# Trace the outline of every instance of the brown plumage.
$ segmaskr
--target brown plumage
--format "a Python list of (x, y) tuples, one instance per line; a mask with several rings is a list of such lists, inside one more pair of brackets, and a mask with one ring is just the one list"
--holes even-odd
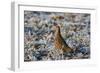
[(55, 49), (59, 49), (63, 51), (63, 53), (66, 52), (68, 53), (72, 51), (73, 49), (68, 46), (65, 41), (61, 35), (60, 28), (60, 26), (56, 25), (55, 28), (55, 39), (54, 43)]

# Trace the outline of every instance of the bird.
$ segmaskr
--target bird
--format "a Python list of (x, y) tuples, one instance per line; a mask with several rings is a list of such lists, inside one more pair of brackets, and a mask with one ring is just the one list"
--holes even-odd
[(60, 27), (58, 24), (54, 23), (55, 34), (53, 35), (55, 36), (54, 41), (54, 45), (55, 49), (62, 50), (62, 53), (70, 53), (74, 50), (73, 49), (69, 47), (67, 43), (65, 41), (61, 34)]

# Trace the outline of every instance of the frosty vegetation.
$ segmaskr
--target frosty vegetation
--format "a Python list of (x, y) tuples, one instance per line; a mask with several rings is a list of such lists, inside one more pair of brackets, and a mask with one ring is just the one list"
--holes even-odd
[[(47, 12), (31, 11), (24, 11), (24, 60), (25, 62), (32, 61), (39, 61), (56, 60), (63, 60), (80, 59), (86, 59), (90, 58), (90, 14), (84, 13), (71, 13), (51, 12)], [(52, 31), (52, 27), (54, 26), (53, 22), (55, 22), (61, 26), (61, 34), (64, 39), (69, 46), (70, 47), (76, 50), (72, 53), (69, 53), (69, 55), (62, 54), (60, 53), (61, 51), (54, 48), (54, 32)]]

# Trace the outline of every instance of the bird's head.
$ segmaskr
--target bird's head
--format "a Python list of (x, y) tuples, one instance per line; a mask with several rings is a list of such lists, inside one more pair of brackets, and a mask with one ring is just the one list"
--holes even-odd
[(60, 32), (60, 25), (56, 23), (54, 23), (52, 29), (51, 30), (55, 32), (53, 33), (57, 32), (55, 33)]
[(60, 25), (56, 23), (54, 23), (54, 29), (57, 30), (55, 31), (60, 30)]

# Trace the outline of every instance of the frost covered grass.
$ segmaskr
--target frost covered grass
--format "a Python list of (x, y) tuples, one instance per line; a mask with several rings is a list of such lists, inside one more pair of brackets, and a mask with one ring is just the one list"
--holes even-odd
[[(34, 61), (39, 61), (56, 60), (62, 60), (79, 59), (86, 59), (90, 58), (90, 14), (82, 13), (68, 13), (52, 12), (46, 12), (30, 11), (24, 11), (24, 60), (25, 62)], [(55, 23), (55, 22), (61, 26), (61, 34), (66, 42), (71, 48), (75, 49), (75, 51), (71, 53), (62, 53), (62, 50), (58, 50), (54, 48), (54, 41), (55, 37), (54, 35), (54, 31), (52, 31), (53, 23)]]

